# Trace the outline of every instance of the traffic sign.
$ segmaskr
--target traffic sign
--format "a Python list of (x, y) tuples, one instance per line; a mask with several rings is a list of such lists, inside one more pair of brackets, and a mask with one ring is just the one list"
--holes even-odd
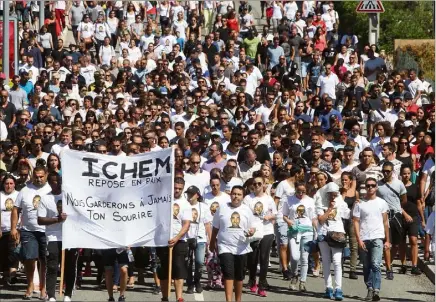
[(380, 0), (361, 0), (359, 4), (356, 9), (356, 12), (361, 13), (382, 13), (385, 11), (383, 6)]

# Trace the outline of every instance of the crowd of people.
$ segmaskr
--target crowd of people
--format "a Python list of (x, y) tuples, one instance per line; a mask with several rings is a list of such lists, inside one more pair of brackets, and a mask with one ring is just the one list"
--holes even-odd
[[(55, 291), (62, 245), (62, 222), (69, 218), (62, 211), (62, 170), (74, 168), (61, 166), (62, 153), (67, 149), (116, 156), (128, 156), (168, 148), (175, 149), (173, 238), (168, 242), (173, 249), (172, 274), (177, 302), (183, 302), (183, 294), (224, 288), (226, 301), (240, 301), (245, 284), (251, 293), (267, 297), (269, 261), (271, 255), (278, 257), (283, 278), (290, 281), (289, 290), (305, 292), (311, 286), (307, 276), (324, 276), (325, 298), (343, 300), (343, 260), (349, 258), (349, 279), (358, 279), (359, 260), (363, 267), (363, 281), (368, 291), (366, 301), (380, 301), (383, 260), (388, 282), (397, 274), (422, 274), (417, 266), (419, 248), (423, 248), (427, 260), (434, 250), (435, 95), (422, 70), (394, 70), (386, 54), (375, 45), (362, 45), (352, 28), (341, 28), (339, 15), (332, 1), (261, 1), (261, 14), (267, 22), (258, 33), (251, 3), (241, 0), (238, 7), (231, 1), (55, 1), (46, 4), (44, 26), (37, 28), (37, 1), (17, 1), (13, 7), (19, 18), (19, 71), (9, 79), (0, 72), (0, 202), (1, 214), (0, 261), (4, 286), (15, 286), (18, 268), (23, 264), (27, 285), (23, 300), (32, 299), (35, 267), (40, 275), (40, 299), (56, 301)], [(168, 302), (169, 247), (137, 247), (102, 250), (66, 250), (64, 301), (69, 301), (95, 266), (96, 284), (107, 288), (110, 302), (119, 289), (119, 301), (126, 301), (126, 290), (144, 282), (148, 269), (154, 276), (153, 292)], [(392, 262), (399, 253), (400, 271), (394, 272)], [(64, 41), (70, 29), (75, 41)], [(409, 244), (411, 268), (406, 265)], [(207, 285), (201, 280), (207, 270)]]

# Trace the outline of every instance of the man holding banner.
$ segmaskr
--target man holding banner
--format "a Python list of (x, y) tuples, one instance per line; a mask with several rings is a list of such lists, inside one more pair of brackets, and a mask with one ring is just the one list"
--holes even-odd
[(177, 302), (185, 302), (182, 297), (184, 280), (188, 278), (188, 271), (187, 264), (185, 260), (188, 254), (188, 249), (187, 234), (189, 230), (192, 217), (192, 211), (190, 205), (186, 200), (181, 198), (185, 184), (184, 178), (176, 177), (174, 181), (174, 197), (173, 210), (172, 229), (173, 233), (178, 234), (169, 241), (169, 247), (160, 247), (155, 250), (159, 258), (161, 265), (158, 275), (161, 281), (162, 295), (162, 301), (169, 301), (168, 299), (169, 289), (171, 282), (168, 275), (169, 269), (169, 248), (173, 247), (172, 256), (172, 278), (174, 282), (176, 297)]
[[(45, 232), (45, 226), (39, 226), (37, 219), (37, 210), (42, 197), (51, 192), (51, 188), (47, 183), (47, 172), (45, 167), (37, 166), (33, 171), (32, 180), (28, 185), (21, 190), (15, 202), (11, 217), (11, 236), (13, 240), (17, 241), (21, 238), (21, 254), (24, 260), (24, 265), (26, 273), (27, 283), (27, 289), (25, 295), (21, 298), (24, 300), (31, 300), (34, 287), (34, 275), (37, 259), (40, 263), (39, 273), (40, 277), (40, 291), (42, 300), (46, 297), (45, 281), (46, 267), (46, 252), (47, 244)], [(21, 223), (20, 236), (18, 233), (17, 228), (20, 210), (21, 212)]]
[[(46, 276), (47, 294), (49, 301), (56, 301), (55, 291), (60, 257), (62, 253), (62, 223), (67, 219), (67, 215), (62, 210), (62, 193), (61, 186), (62, 182), (61, 177), (57, 172), (51, 172), (48, 176), (48, 182), (53, 191), (50, 194), (43, 196), (38, 208), (38, 225), (46, 225), (47, 249), (47, 272)], [(76, 265), (78, 257), (78, 249), (70, 249), (65, 251), (65, 275), (66, 284), (64, 296), (64, 301), (70, 301), (74, 290), (76, 275)]]

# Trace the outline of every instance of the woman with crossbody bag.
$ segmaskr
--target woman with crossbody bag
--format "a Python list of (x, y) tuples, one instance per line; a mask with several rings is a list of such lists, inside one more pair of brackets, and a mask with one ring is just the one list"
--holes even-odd
[[(321, 205), (317, 204), (316, 212), (319, 224), (318, 231), (318, 243), (322, 257), (323, 270), (323, 274), (326, 288), (324, 298), (333, 299), (339, 301), (343, 300), (342, 281), (342, 253), (346, 243), (345, 231), (342, 219), (348, 219), (350, 214), (350, 210), (340, 194), (338, 185), (332, 182), (326, 185), (325, 191), (326, 193), (325, 198), (328, 202), (328, 206), (322, 206), (327, 203), (323, 202)], [(335, 286), (334, 292), (330, 267), (332, 262), (334, 266)]]
[(314, 200), (306, 195), (306, 184), (302, 182), (298, 182), (295, 186), (295, 194), (288, 197), (286, 202), (283, 203), (283, 218), (289, 228), (288, 232), (289, 244), (289, 248), (291, 252), (291, 267), (292, 277), (290, 285), (290, 290), (297, 290), (298, 276), (298, 262), (301, 265), (299, 289), (302, 293), (306, 291), (306, 279), (307, 275), (310, 249), (309, 247), (314, 237), (314, 229), (316, 229), (317, 223), (317, 218), (315, 212), (315, 204)]
[[(253, 252), (249, 254), (247, 264), (249, 271), (249, 283), (248, 285), (252, 293), (256, 293), (262, 297), (266, 297), (266, 289), (269, 287), (266, 279), (269, 261), (269, 257), (274, 237), (274, 226), (273, 224), (277, 214), (277, 209), (274, 201), (272, 197), (264, 193), (264, 179), (261, 177), (254, 177), (254, 192), (248, 195), (244, 198), (243, 203), (249, 207), (255, 218), (255, 224), (256, 232), (250, 239)], [(260, 264), (259, 283), (259, 287), (256, 282), (257, 265)]]

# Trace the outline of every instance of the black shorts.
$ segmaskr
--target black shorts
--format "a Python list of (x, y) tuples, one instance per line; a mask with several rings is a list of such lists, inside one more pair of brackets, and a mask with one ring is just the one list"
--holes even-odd
[(129, 262), (128, 256), (126, 251), (124, 251), (118, 254), (115, 248), (113, 249), (102, 250), (102, 258), (104, 267), (107, 269), (113, 268), (115, 264), (115, 262), (118, 262), (119, 267), (121, 267), (128, 266)]
[(44, 232), (34, 231), (28, 231), (22, 230), (20, 234), (21, 248), (21, 255), (23, 260), (34, 260), (38, 259), (41, 261), (45, 262), (46, 258), (47, 244), (46, 237)]
[(234, 255), (230, 253), (224, 253), (219, 255), (219, 258), (224, 280), (230, 280), (243, 281), (245, 278), (245, 270), (247, 259), (247, 254), (239, 255)]
[(16, 245), (15, 241), (11, 239), (10, 232), (4, 232), (3, 234), (2, 232), (2, 236), (0, 239), (0, 271), (6, 271), (10, 268), (16, 268), (18, 264), (18, 262), (15, 258), (14, 256), (14, 252)]
[[(184, 241), (178, 241), (176, 245), (173, 247), (172, 258), (172, 274), (171, 278), (174, 280), (186, 279), (188, 276), (187, 258), (188, 256), (188, 243)], [(160, 280), (168, 280), (169, 260), (169, 247), (156, 247), (156, 254), (160, 262), (160, 266), (157, 270), (158, 276)]]
[(395, 218), (390, 219), (389, 222), (390, 244), (394, 245), (402, 244), (401, 243), (404, 237), (404, 231), (405, 231), (404, 227), (403, 218), (397, 213)]
[(411, 236), (418, 237), (419, 229), (419, 220), (417, 216), (416, 216), (414, 217), (413, 218), (413, 222), (409, 223), (408, 223), (405, 221), (403, 221), (403, 231), (404, 229), (403, 235), (403, 239), (407, 238), (405, 237), (407, 236)]

